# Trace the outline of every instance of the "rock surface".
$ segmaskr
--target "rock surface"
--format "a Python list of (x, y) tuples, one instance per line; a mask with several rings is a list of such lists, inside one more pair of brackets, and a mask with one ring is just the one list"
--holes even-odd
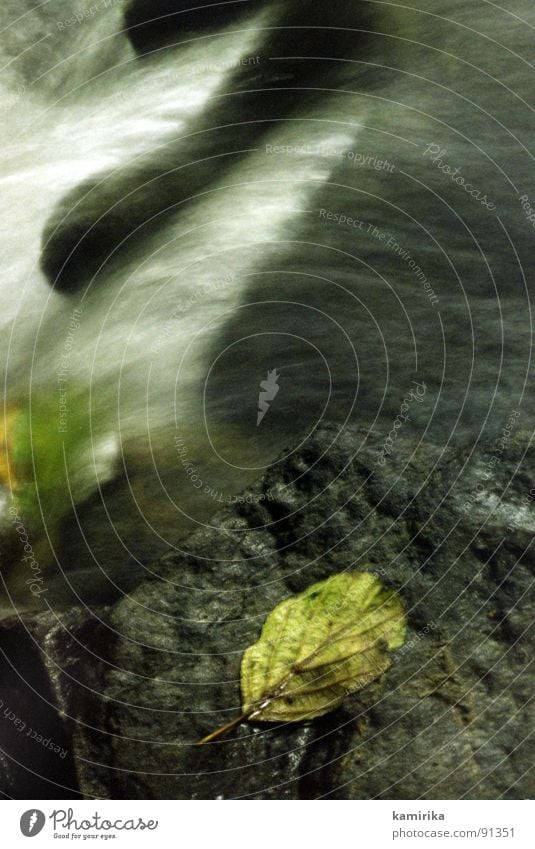
[[(236, 504), (223, 510), (188, 540), (188, 552), (170, 552), (157, 565), (152, 576), (118, 603), (102, 610), (71, 610), (63, 614), (42, 614), (27, 623), (27, 632), (41, 647), (42, 661), (59, 708), (76, 772), (76, 788), (90, 798), (412, 799), (526, 798), (535, 790), (529, 774), (535, 754), (527, 739), (531, 725), (530, 642), (535, 506), (530, 495), (535, 485), (535, 452), (526, 433), (515, 433), (499, 444), (456, 450), (426, 444), (401, 435), (383, 466), (378, 461), (383, 439), (360, 430), (323, 426), (299, 450), (277, 464)], [(409, 637), (384, 678), (348, 699), (340, 710), (313, 722), (281, 726), (245, 724), (216, 743), (195, 748), (197, 739), (235, 716), (240, 707), (239, 668), (242, 651), (257, 638), (265, 617), (280, 600), (320, 579), (349, 568), (374, 571), (400, 594), (408, 610)], [(24, 798), (21, 787), (9, 781), (3, 792)]]

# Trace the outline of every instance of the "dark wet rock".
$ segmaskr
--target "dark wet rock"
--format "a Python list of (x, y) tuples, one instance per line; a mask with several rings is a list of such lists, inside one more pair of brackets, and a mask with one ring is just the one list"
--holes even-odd
[[(534, 754), (527, 741), (532, 683), (526, 671), (534, 650), (530, 639), (533, 565), (535, 453), (525, 432), (512, 435), (501, 449), (495, 444), (447, 450), (399, 435), (393, 454), (382, 467), (377, 461), (383, 438), (357, 430), (325, 426), (288, 459), (275, 466), (235, 506), (227, 508), (188, 540), (188, 554), (169, 553), (156, 566), (152, 576), (125, 598), (96, 615), (82, 611), (38, 617), (33, 627), (46, 651), (48, 672), (76, 757), (79, 787), (86, 795), (104, 798), (524, 798), (533, 795), (529, 774)], [(342, 708), (314, 722), (282, 726), (248, 724), (205, 748), (192, 745), (206, 733), (237, 715), (240, 706), (239, 669), (241, 654), (257, 637), (265, 617), (280, 600), (317, 580), (349, 568), (374, 571), (399, 593), (407, 607), (409, 636), (384, 678), (346, 700)]]
[[(80, 796), (75, 771), (75, 762), (68, 730), (58, 713), (58, 707), (46, 666), (43, 648), (33, 634), (31, 623), (24, 623), (17, 617), (0, 621), (0, 795), (18, 799), (72, 799)], [(47, 620), (46, 629), (50, 628), (51, 622)]]
[[(332, 14), (329, 10), (309, 28), (308, 8), (299, 2), (279, 7), (277, 25), (263, 37), (261, 55), (247, 55), (226, 69), (223, 62), (217, 92), (211, 97), (209, 109), (195, 118), (194, 132), (185, 136), (179, 127), (154, 152), (141, 155), (119, 167), (98, 172), (79, 183), (59, 200), (43, 228), (40, 264), (43, 274), (58, 293), (73, 294), (115, 279), (123, 282), (125, 265), (137, 266), (151, 253), (150, 240), (175, 216), (175, 226), (189, 230), (191, 210), (206, 188), (250, 153), (282, 120), (313, 105), (317, 109), (317, 87), (324, 84), (324, 65), (315, 58), (325, 52), (325, 27), (330, 27)], [(171, 0), (133, 0), (125, 10), (125, 25), (136, 50), (141, 53), (176, 44), (192, 32), (220, 30), (223, 26), (250, 15), (263, 6), (262, 0), (239, 0), (235, 2), (190, 4)], [(361, 9), (346, 22), (350, 29), (329, 30), (329, 53), (341, 58), (353, 55), (356, 38), (367, 40), (368, 13)], [(270, 57), (300, 56), (286, 60), (283, 67)], [(214, 172), (214, 151), (221, 154)], [(239, 146), (236, 142), (236, 123), (240, 128)], [(359, 29), (357, 36), (351, 26)]]
[(134, 47), (138, 52), (143, 53), (179, 42), (192, 33), (212, 31), (233, 23), (245, 14), (260, 8), (263, 4), (262, 0), (236, 0), (232, 2), (213, 3), (212, 0), (197, 0), (193, 2), (182, 0), (131, 0), (125, 11), (125, 22), (129, 37)]

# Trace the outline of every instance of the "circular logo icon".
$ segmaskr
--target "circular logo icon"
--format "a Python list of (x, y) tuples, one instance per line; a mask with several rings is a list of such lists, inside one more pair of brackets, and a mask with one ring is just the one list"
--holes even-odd
[(44, 826), (46, 821), (45, 813), (37, 809), (32, 809), (27, 811), (21, 816), (20, 823), (20, 828), (23, 835), (27, 837), (33, 837), (40, 833)]

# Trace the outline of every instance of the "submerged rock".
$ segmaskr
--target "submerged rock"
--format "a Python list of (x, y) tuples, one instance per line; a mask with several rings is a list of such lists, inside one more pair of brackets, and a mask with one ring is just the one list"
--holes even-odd
[[(78, 786), (85, 796), (103, 798), (449, 798), (525, 798), (534, 793), (528, 777), (534, 754), (525, 740), (529, 730), (528, 703), (533, 689), (525, 670), (534, 650), (528, 641), (533, 566), (535, 453), (526, 434), (514, 434), (504, 446), (489, 445), (459, 450), (426, 444), (401, 435), (383, 466), (378, 460), (384, 440), (376, 434), (324, 425), (295, 453), (275, 466), (239, 502), (223, 511), (188, 539), (188, 553), (167, 553), (137, 590), (107, 609), (38, 616), (31, 624), (31, 632), (44, 651), (48, 673), (76, 761)], [(202, 736), (236, 715), (240, 706), (239, 669), (242, 652), (257, 639), (263, 620), (279, 601), (316, 581), (349, 568), (373, 571), (398, 592), (407, 607), (409, 636), (384, 678), (349, 698), (340, 709), (316, 721), (278, 726), (245, 724), (216, 743), (194, 747)]]
[(262, 0), (236, 0), (232, 2), (213, 3), (212, 0), (197, 0), (193, 2), (181, 0), (130, 0), (125, 11), (125, 22), (129, 37), (134, 47), (140, 54), (179, 42), (192, 33), (213, 31), (233, 23), (245, 14), (262, 6)]

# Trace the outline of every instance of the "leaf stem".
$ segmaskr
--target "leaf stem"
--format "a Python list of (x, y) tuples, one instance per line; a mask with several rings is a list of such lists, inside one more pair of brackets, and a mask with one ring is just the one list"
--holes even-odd
[(243, 713), (233, 720), (210, 733), (195, 744), (197, 747), (213, 741), (234, 728), (238, 726), (250, 717), (255, 711), (251, 709)]

